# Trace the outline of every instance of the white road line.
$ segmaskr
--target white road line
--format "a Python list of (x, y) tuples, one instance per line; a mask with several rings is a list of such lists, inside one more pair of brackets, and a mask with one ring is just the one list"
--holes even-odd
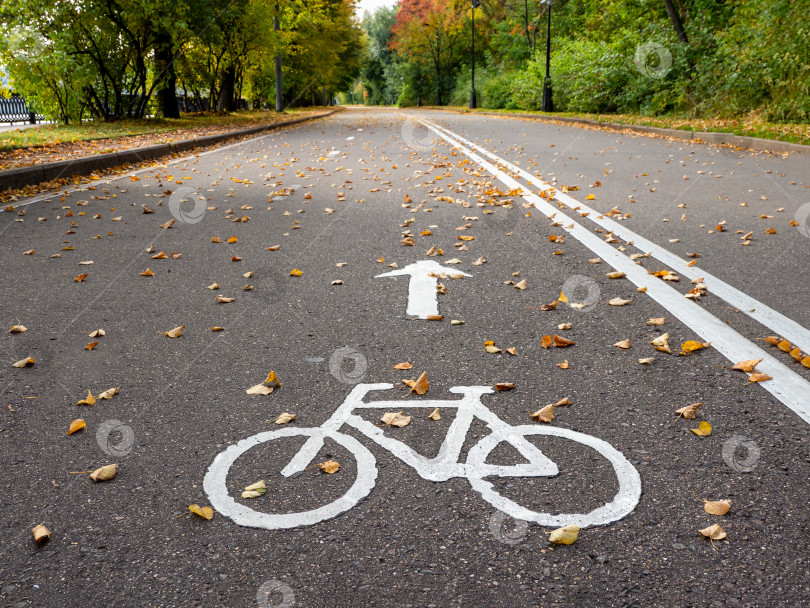
[(626, 241), (633, 241), (633, 246), (646, 253), (652, 251), (652, 257), (677, 270), (679, 274), (691, 279), (702, 277), (709, 291), (729, 304), (805, 351), (810, 353), (810, 330), (709, 273), (696, 266), (689, 267), (686, 260), (634, 232), (622, 224), (602, 215), (598, 211), (562, 192), (523, 169), (499, 157), (482, 147), (430, 121), (423, 119), (426, 125), (428, 123), (488, 157), (542, 190), (552, 190), (556, 199), (565, 204), (570, 208), (579, 207), (579, 212), (589, 212), (588, 219)]
[(676, 290), (661, 280), (651, 280), (646, 270), (602, 240), (596, 235), (543, 199), (530, 191), (513, 178), (455, 139), (432, 125), (425, 123), (427, 127), (489, 171), (509, 188), (519, 191), (523, 197), (548, 217), (554, 214), (559, 221), (574, 226), (566, 231), (616, 270), (625, 272), (627, 279), (639, 287), (647, 286), (646, 294), (666, 309), (705, 340), (711, 341), (713, 347), (730, 361), (735, 362), (750, 359), (762, 359), (757, 370), (772, 376), (772, 380), (761, 383), (762, 387), (802, 418), (805, 422), (810, 423), (810, 384), (775, 358), (745, 338), (722, 321), (682, 295)]

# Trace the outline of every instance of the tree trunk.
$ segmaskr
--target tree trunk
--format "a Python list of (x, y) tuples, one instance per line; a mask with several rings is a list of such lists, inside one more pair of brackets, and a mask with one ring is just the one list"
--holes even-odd
[(235, 110), (235, 105), (234, 101), (235, 93), (235, 89), (236, 71), (234, 66), (228, 65), (222, 72), (220, 90), (216, 108), (220, 112), (224, 111), (231, 112)]
[(157, 86), (156, 95), (158, 114), (166, 118), (180, 118), (180, 110), (176, 94), (177, 79), (174, 64), (174, 58), (171, 34), (164, 31), (157, 33), (155, 47), (155, 75), (159, 82)]
[(685, 44), (689, 42), (681, 21), (680, 16), (672, 0), (664, 0), (670, 20), (677, 34), (680, 41)]

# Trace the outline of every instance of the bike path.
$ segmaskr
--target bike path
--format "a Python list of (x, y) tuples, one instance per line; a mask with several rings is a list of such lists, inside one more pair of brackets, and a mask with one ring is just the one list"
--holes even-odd
[[(6, 398), (2, 512), (9, 543), (0, 571), (5, 601), (60, 606), (65, 595), (84, 603), (225, 606), (261, 605), (256, 593), (273, 591), (263, 605), (569, 605), (655, 605), (665, 602), (794, 605), (807, 595), (802, 481), (807, 474), (806, 423), (759, 386), (750, 385), (711, 347), (686, 357), (659, 353), (648, 342), (667, 330), (673, 347), (699, 336), (624, 279), (609, 279), (607, 266), (590, 264), (591, 252), (572, 238), (553, 243), (548, 236), (564, 234), (521, 203), (485, 215), (474, 194), (493, 179), (442, 142), (427, 140), (397, 112), (353, 112), (257, 139), (182, 164), (159, 168), (29, 208), (23, 221), (3, 226), (2, 255), (14, 280), (2, 287), (9, 325), (20, 322), (30, 331), (2, 339), (4, 361), (36, 357), (33, 368), (5, 370)], [(359, 504), (317, 525), (271, 530), (240, 526), (219, 512), (209, 522), (186, 514), (188, 504), (211, 505), (202, 481), (218, 454), (248, 437), (279, 428), (272, 422), (284, 411), (298, 416), (283, 429), (321, 428), (357, 384), (397, 383), (425, 372), (431, 385), (423, 397), (401, 388), (372, 394), (366, 399), (395, 401), (412, 422), (403, 428), (382, 427), (379, 410), (364, 410), (361, 417), (384, 434), (430, 457), (438, 453), (456, 418), (449, 406), (433, 421), (418, 403), (458, 398), (452, 387), (514, 383), (516, 388), (481, 397), (485, 408), (510, 426), (540, 425), (528, 413), (568, 397), (549, 426), (601, 439), (621, 453), (639, 473), (643, 492), (634, 511), (609, 525), (586, 528), (573, 546), (550, 546), (546, 526), (506, 519), (462, 477), (432, 483), (360, 432), (341, 427), (377, 460), (374, 487)], [(340, 471), (325, 475), (316, 465), (291, 478), (279, 473), (303, 445), (295, 437), (253, 447), (229, 469), (228, 490), (245, 507), (269, 513), (294, 513), (332, 503), (346, 494), (359, 472), (352, 453), (328, 440), (311, 462), (339, 461)], [(557, 437), (537, 437), (531, 442), (561, 469), (558, 476), (489, 479), (497, 493), (538, 513), (580, 513), (610, 502), (618, 490), (614, 468), (589, 447)], [(448, 293), (437, 295), (441, 321), (414, 320), (407, 313), (409, 279), (377, 276), (429, 259), (472, 276), (442, 279)], [(587, 277), (599, 288), (595, 303), (580, 293), (586, 307), (544, 311), (573, 276)], [(169, 230), (171, 193), (183, 186), (198, 188), (210, 207), (196, 223), (188, 208)], [(750, 473), (740, 461), (723, 457), (734, 437), (748, 437), (760, 450)], [(117, 478), (102, 485), (70, 472), (91, 470), (114, 460), (121, 464)], [(472, 422), (458, 456), (461, 463), (490, 432), (481, 421)], [(519, 465), (522, 455), (500, 444), (487, 456), (490, 465)], [(245, 394), (272, 369), (283, 383), (268, 396)], [(726, 518), (708, 515), (697, 498), (733, 500)], [(709, 543), (696, 530), (721, 522), (730, 540)], [(116, 385), (121, 394), (87, 408), (76, 401)], [(46, 524), (54, 535), (41, 549), (32, 546), (30, 527)], [(541, 348), (540, 338), (557, 333), (577, 343), (564, 348)], [(705, 401), (697, 420), (677, 419), (675, 409)], [(106, 443), (97, 443), (97, 432), (110, 419), (123, 423)], [(241, 490), (264, 478), (267, 494), (243, 500)], [(82, 416), (89, 432), (65, 436), (67, 423)], [(713, 435), (701, 438), (690, 431), (703, 418), (713, 425)], [(83, 350), (98, 326), (108, 333), (92, 351)], [(101, 589), (84, 584), (90, 576), (111, 581)], [(177, 340), (163, 334), (180, 324), (186, 328)], [(401, 245), (405, 229), (413, 233), (414, 246)], [(634, 300), (624, 307), (606, 304), (616, 297)], [(503, 352), (487, 353), (485, 341), (493, 341)], [(654, 365), (640, 366), (637, 359), (651, 356)], [(426, 256), (435, 244), (445, 256)], [(664, 327), (644, 324), (666, 316)], [(612, 346), (629, 338), (629, 351)], [(392, 369), (407, 360), (412, 370)], [(217, 294), (237, 300), (218, 304)], [(138, 276), (149, 266), (156, 276)]]

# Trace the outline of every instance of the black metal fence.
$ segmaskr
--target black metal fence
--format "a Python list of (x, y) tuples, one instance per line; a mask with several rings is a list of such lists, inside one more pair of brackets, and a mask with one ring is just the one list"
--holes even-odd
[(31, 110), (24, 98), (17, 95), (13, 95), (9, 98), (0, 97), (0, 123), (27, 122), (33, 124), (46, 118), (42, 115), (38, 114)]

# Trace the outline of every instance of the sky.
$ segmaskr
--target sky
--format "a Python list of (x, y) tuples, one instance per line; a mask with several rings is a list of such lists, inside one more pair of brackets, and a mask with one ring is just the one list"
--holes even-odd
[(364, 13), (366, 11), (373, 13), (375, 9), (381, 6), (392, 6), (395, 4), (395, 0), (359, 0), (356, 13), (361, 20)]

